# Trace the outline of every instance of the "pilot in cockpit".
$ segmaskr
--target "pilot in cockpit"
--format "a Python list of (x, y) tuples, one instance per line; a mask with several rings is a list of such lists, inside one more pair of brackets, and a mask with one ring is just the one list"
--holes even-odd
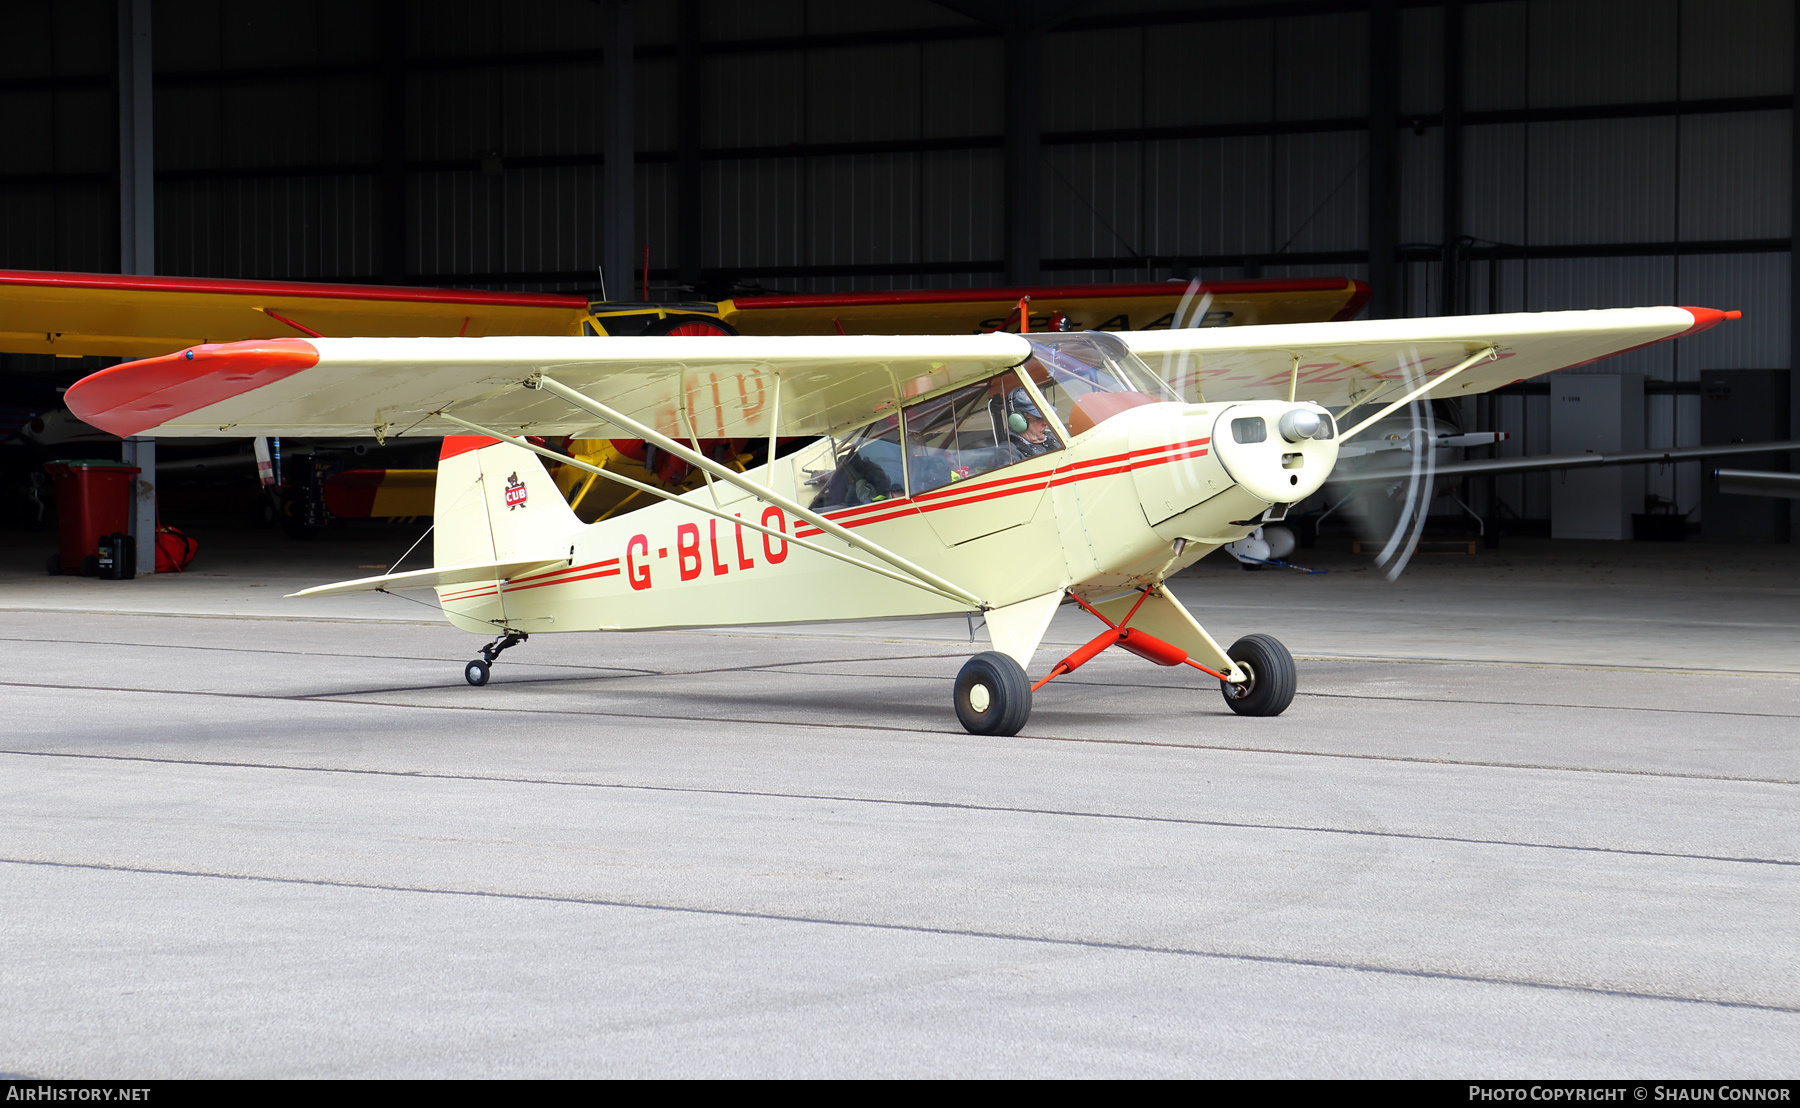
[(1029, 394), (1023, 387), (1012, 389), (1008, 397), (1007, 433), (1014, 461), (1020, 461), (1047, 453), (1061, 448), (1061, 443)]

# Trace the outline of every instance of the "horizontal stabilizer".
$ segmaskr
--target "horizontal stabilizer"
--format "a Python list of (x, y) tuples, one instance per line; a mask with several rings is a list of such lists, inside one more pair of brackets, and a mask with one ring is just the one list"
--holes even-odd
[(570, 559), (564, 557), (548, 560), (538, 558), (529, 560), (474, 563), (371, 577), (313, 587), (288, 595), (292, 597), (323, 597), (370, 591), (390, 591), (496, 580), (508, 580), (538, 571), (567, 566)]

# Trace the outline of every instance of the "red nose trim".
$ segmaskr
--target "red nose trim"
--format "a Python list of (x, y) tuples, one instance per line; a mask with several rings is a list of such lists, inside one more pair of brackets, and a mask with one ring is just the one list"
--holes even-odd
[(288, 338), (201, 345), (163, 356), (123, 363), (86, 377), (69, 388), (63, 397), (70, 411), (85, 422), (124, 438), (149, 430), (216, 403), (281, 380), (318, 364), (319, 352), (305, 339)]
[(1683, 307), (1682, 310), (1689, 312), (1693, 317), (1696, 323), (1682, 335), (1696, 334), (1707, 330), (1726, 320), (1736, 320), (1741, 318), (1742, 314), (1739, 310), (1724, 311), (1699, 307)]

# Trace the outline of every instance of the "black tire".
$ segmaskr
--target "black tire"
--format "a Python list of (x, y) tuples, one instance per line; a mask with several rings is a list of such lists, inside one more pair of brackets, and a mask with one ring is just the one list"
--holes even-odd
[(735, 335), (739, 333), (733, 326), (717, 318), (699, 315), (671, 315), (647, 324), (642, 334), (646, 336), (687, 335), (702, 334)]
[(464, 674), (466, 680), (471, 686), (480, 687), (488, 683), (491, 669), (489, 663), (481, 659), (475, 659), (468, 662), (465, 667)]
[(1248, 673), (1250, 679), (1239, 685), (1221, 681), (1221, 691), (1228, 706), (1237, 714), (1247, 716), (1275, 716), (1281, 714), (1292, 702), (1297, 687), (1297, 672), (1292, 655), (1283, 644), (1271, 636), (1256, 633), (1240, 639), (1227, 652), (1229, 657)]
[(90, 554), (85, 556), (80, 560), (78, 569), (79, 575), (86, 577), (97, 577), (99, 571), (98, 554)]
[(1025, 672), (1013, 658), (1000, 652), (990, 651), (976, 655), (967, 662), (958, 674), (954, 689), (954, 704), (959, 721), (971, 734), (1008, 736), (1017, 734), (1029, 719), (1032, 701), (1032, 691)]

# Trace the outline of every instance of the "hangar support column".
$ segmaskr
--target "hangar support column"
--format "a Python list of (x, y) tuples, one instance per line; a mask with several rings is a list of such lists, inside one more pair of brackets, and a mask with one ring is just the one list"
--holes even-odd
[[(1800, 193), (1800, 17), (1792, 21), (1794, 65), (1791, 80), (1792, 105), (1790, 109), (1792, 132), (1790, 182), (1790, 386), (1789, 439), (1800, 433), (1800, 248)], [(1790, 516), (1790, 541), (1800, 542), (1800, 511), (1791, 511)], [(1790, 456), (1789, 469), (1794, 469), (1795, 465)]]
[(602, 199), (602, 270), (608, 298), (615, 300), (635, 300), (641, 295), (633, 274), (636, 266), (634, 115), (634, 39), (633, 10), (627, 0), (608, 0), (605, 6)]
[(1005, 130), (1004, 142), (1005, 272), (1008, 285), (1033, 286), (1041, 282), (1041, 180), (1043, 172), (1040, 133), (1040, 61), (1045, 34), (1091, 0), (938, 0), (944, 6), (999, 29), (1004, 34)]
[(1369, 318), (1392, 318), (1406, 314), (1399, 290), (1398, 245), (1398, 182), (1397, 164), (1399, 19), (1396, 0), (1371, 0), (1369, 23), (1369, 183), (1367, 225), (1369, 261), (1368, 278), (1372, 293), (1369, 309)]
[(1008, 285), (1027, 286), (1039, 284), (1041, 254), (1039, 72), (1042, 32), (1037, 27), (1008, 25), (1005, 30), (1005, 188), (1006, 192), (1005, 253)]
[(381, 166), (379, 185), (381, 230), (379, 263), (382, 282), (389, 284), (406, 284), (408, 270), (406, 255), (406, 78), (405, 63), (406, 9), (402, 0), (383, 0), (380, 10), (380, 51), (381, 65), (380, 116)]
[[(151, 0), (118, 0), (119, 183), (121, 244), (120, 269), (122, 274), (149, 275), (155, 272), (155, 238), (154, 129), (152, 75)], [(155, 490), (156, 467), (154, 438), (127, 438), (122, 445), (121, 460), (141, 468), (130, 516), (140, 574), (155, 572), (156, 505)]]
[(1462, 287), (1463, 162), (1464, 0), (1445, 0), (1443, 8), (1442, 44), (1442, 168), (1440, 276), (1440, 315), (1463, 315), (1465, 293)]
[(677, 239), (679, 280), (682, 284), (697, 287), (701, 280), (702, 252), (702, 215), (701, 144), (703, 81), (699, 0), (681, 0), (677, 19), (677, 120)]

